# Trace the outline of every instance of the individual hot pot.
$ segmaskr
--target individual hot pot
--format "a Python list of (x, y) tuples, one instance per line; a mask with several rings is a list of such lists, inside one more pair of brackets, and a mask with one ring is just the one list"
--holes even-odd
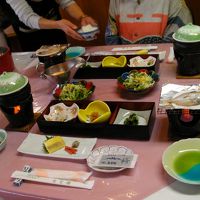
[(31, 88), (27, 77), (18, 73), (14, 72), (3, 72), (0, 76), (0, 108), (12, 127), (21, 127), (26, 125), (33, 121), (34, 117), (33, 108), (33, 103), (32, 105), (33, 100), (31, 92)]
[(200, 74), (200, 26), (194, 25), (190, 23), (184, 26), (183, 26), (176, 31), (173, 35), (173, 42), (175, 57), (177, 60), (177, 65), (178, 63), (177, 70), (178, 74), (181, 75), (190, 76)]
[(45, 45), (41, 46), (41, 48), (36, 51), (36, 55), (38, 58), (40, 63), (38, 64), (43, 64), (47, 69), (50, 66), (56, 65), (56, 64), (65, 62), (66, 57), (65, 50), (67, 49), (68, 45), (66, 44), (58, 44), (49, 46)]

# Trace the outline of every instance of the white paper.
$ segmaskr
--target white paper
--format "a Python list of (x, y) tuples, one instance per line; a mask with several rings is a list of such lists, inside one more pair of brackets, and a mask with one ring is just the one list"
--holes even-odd
[(29, 173), (32, 175), (43, 177), (51, 178), (62, 179), (69, 180), (73, 181), (84, 182), (91, 176), (92, 172), (76, 171), (59, 170), (46, 169), (36, 168)]
[(34, 56), (35, 52), (15, 52), (17, 53), (12, 53), (12, 57), (14, 62), (15, 68), (18, 70), (22, 70), (27, 69), (29, 68), (37, 65), (39, 61), (37, 57)]
[(136, 50), (134, 51), (138, 50), (142, 50), (144, 49), (151, 50), (156, 49), (159, 47), (157, 46), (153, 46), (149, 45), (147, 46), (141, 46), (127, 47), (117, 47), (112, 49), (112, 51), (126, 51), (133, 50), (131, 51)]
[(11, 176), (13, 178), (20, 178), (20, 179), (32, 181), (37, 182), (52, 184), (57, 185), (72, 187), (88, 189), (92, 189), (92, 188), (94, 184), (94, 180), (84, 182), (84, 183), (73, 181), (60, 179), (56, 178), (52, 178), (42, 177), (36, 176), (26, 172), (19, 171), (15, 171)]
[(107, 155), (103, 154), (95, 161), (94, 166), (95, 167), (109, 167), (114, 168), (112, 167), (121, 168), (134, 168), (137, 160), (138, 156), (137, 154), (129, 155)]
[(144, 199), (145, 200), (200, 200), (200, 186), (198, 185), (191, 185), (182, 183), (178, 181), (175, 181), (175, 182), (168, 186), (156, 192)]

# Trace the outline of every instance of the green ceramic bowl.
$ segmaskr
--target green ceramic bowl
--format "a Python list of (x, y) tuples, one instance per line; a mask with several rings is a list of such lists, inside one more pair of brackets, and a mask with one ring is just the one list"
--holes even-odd
[(200, 185), (200, 138), (190, 138), (188, 139), (183, 139), (176, 142), (175, 142), (167, 148), (163, 154), (162, 159), (162, 163), (165, 170), (170, 176), (181, 182), (183, 182), (189, 184)]
[(192, 43), (193, 42), (200, 42), (200, 26), (196, 25), (194, 25), (191, 23), (188, 24), (180, 28), (173, 34), (173, 38), (175, 41), (182, 42)]

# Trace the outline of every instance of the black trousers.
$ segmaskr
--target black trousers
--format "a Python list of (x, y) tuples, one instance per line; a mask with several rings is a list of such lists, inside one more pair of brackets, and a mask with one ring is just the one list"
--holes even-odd
[(32, 32), (21, 32), (18, 28), (14, 28), (21, 46), (22, 51), (34, 51), (38, 49), (43, 45), (63, 44), (64, 44), (68, 43), (67, 42), (66, 34), (62, 31), (57, 29), (47, 29), (39, 30)]

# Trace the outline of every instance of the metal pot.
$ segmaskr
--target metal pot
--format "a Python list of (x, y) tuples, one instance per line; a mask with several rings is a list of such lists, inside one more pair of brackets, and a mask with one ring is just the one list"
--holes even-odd
[[(51, 67), (45, 68), (45, 67), (43, 63), (39, 63), (36, 67), (37, 71), (40, 73), (40, 77), (44, 79), (47, 79), (48, 76), (55, 78), (58, 83), (64, 83), (68, 81), (70, 74), (70, 70), (75, 66), (76, 66), (81, 63), (86, 61), (82, 58), (78, 57), (77, 58), (68, 60), (66, 61), (65, 62), (50, 66)], [(42, 67), (42, 71), (41, 69)]]
[(36, 55), (38, 58), (40, 63), (44, 64), (44, 67), (47, 68), (53, 65), (54, 65), (65, 62), (66, 56), (65, 52), (69, 45), (65, 44), (58, 44), (49, 46), (45, 45), (41, 46), (41, 48), (36, 51)]

